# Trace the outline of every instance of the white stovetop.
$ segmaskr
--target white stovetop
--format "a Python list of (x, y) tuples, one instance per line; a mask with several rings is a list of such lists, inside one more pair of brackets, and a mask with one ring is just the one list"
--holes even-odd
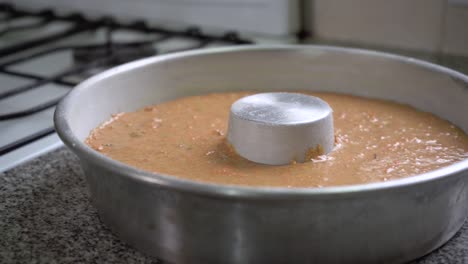
[[(30, 116), (3, 121), (0, 121), (0, 146), (3, 146), (15, 140), (52, 126), (54, 109), (53, 107)], [(71, 88), (67, 86), (56, 84), (46, 84), (37, 89), (31, 90), (0, 101), (0, 114), (8, 113), (45, 102), (51, 99), (59, 98), (67, 93)], [(14, 70), (18, 72), (43, 76), (49, 76), (69, 67), (73, 64), (71, 50), (65, 50), (9, 66), (6, 70)], [(32, 158), (63, 145), (55, 133), (25, 146), (0, 156), (0, 171), (4, 171)], [(46, 33), (52, 33), (71, 26), (65, 22), (55, 22), (42, 29), (29, 31), (3, 36), (0, 42), (0, 47), (23, 41)], [(74, 45), (96, 43), (104, 43), (106, 32), (99, 30), (92, 33), (87, 32), (73, 36), (52, 45), (49, 44), (20, 54), (35, 52), (42, 49), (70, 44)], [(155, 45), (160, 54), (169, 52), (173, 50), (193, 46), (194, 40), (184, 38), (171, 38)], [(3, 88), (2, 92), (9, 89), (32, 83), (31, 79), (13, 76), (0, 73), (0, 82)], [(117, 30), (113, 36), (115, 40), (122, 42), (148, 39), (155, 36), (155, 34), (144, 34), (127, 30)], [(278, 43), (278, 40), (266, 38), (257, 38), (258, 41)], [(223, 43), (212, 43), (205, 48), (227, 45)], [(67, 78), (72, 81), (81, 81), (80, 77)], [(16, 55), (2, 58), (0, 62), (11, 59)]]

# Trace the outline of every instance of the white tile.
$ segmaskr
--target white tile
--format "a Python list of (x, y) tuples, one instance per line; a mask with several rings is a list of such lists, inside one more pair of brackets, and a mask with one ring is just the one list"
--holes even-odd
[(447, 9), (445, 25), (445, 29), (443, 42), (442, 47), (443, 52), (447, 54), (468, 56), (468, 6), (464, 5), (449, 5)]
[(54, 6), (55, 10), (64, 11), (73, 10), (83, 12), (91, 16), (100, 16), (104, 14), (110, 14), (121, 19), (133, 19), (138, 18), (157, 23), (164, 22), (179, 23), (226, 30), (233, 30), (280, 36), (294, 34), (297, 30), (298, 23), (297, 8), (297, 0), (181, 0), (84, 0), (76, 1), (54, 0), (9, 0), (18, 6), (25, 7), (36, 7)]
[(317, 39), (367, 44), (427, 51), (436, 51), (440, 49), (443, 13), (445, 0), (327, 0), (314, 0), (312, 6), (312, 32)]

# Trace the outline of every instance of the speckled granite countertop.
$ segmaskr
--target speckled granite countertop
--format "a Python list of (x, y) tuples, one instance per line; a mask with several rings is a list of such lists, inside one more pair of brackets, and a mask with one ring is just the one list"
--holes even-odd
[[(83, 175), (78, 165), (77, 158), (66, 149), (60, 149), (0, 175), (0, 263), (160, 263), (136, 251), (118, 239), (100, 222), (95, 208), (91, 205), (89, 195)], [(433, 253), (413, 263), (423, 264), (462, 263), (468, 263), (468, 222), (457, 235), (444, 246)]]

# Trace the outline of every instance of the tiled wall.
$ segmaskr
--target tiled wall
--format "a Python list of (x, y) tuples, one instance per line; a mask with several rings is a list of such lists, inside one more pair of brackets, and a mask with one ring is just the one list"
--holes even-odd
[(466, 5), (449, 5), (446, 10), (445, 26), (444, 31), (442, 50), (444, 53), (455, 54), (460, 54), (468, 56), (468, 4)]
[(121, 20), (130, 19), (144, 19), (150, 23), (165, 24), (170, 26), (185, 25), (197, 25), (209, 30), (235, 30), (245, 33), (261, 34), (277, 36), (289, 36), (298, 30), (297, 0), (80, 0), (76, 1), (70, 0), (0, 0), (0, 2), (9, 2), (21, 7), (33, 9), (44, 8), (52, 8), (58, 12), (78, 11), (90, 16), (112, 15)]
[(464, 0), (311, 0), (310, 27), (314, 38), (318, 40), (360, 44), (444, 54), (468, 56), (468, 1)]

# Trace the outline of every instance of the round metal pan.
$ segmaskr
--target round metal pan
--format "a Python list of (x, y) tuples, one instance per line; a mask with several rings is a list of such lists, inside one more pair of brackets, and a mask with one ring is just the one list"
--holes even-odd
[(248, 46), (187, 52), (150, 58), (117, 67), (80, 84), (57, 107), (55, 118), (57, 132), (69, 148), (79, 156), (88, 181), (93, 201), (103, 221), (124, 240), (142, 251), (171, 263), (397, 263), (411, 260), (428, 253), (443, 244), (454, 235), (464, 222), (468, 207), (468, 160), (428, 173), (393, 181), (360, 185), (319, 188), (254, 188), (203, 183), (143, 171), (113, 160), (93, 150), (83, 143), (90, 131), (115, 113), (132, 110), (184, 96), (214, 92), (245, 90), (272, 91), (305, 90), (326, 91), (386, 99), (408, 104), (447, 119), (468, 133), (468, 77), (450, 69), (410, 58), (364, 50), (319, 46)]

